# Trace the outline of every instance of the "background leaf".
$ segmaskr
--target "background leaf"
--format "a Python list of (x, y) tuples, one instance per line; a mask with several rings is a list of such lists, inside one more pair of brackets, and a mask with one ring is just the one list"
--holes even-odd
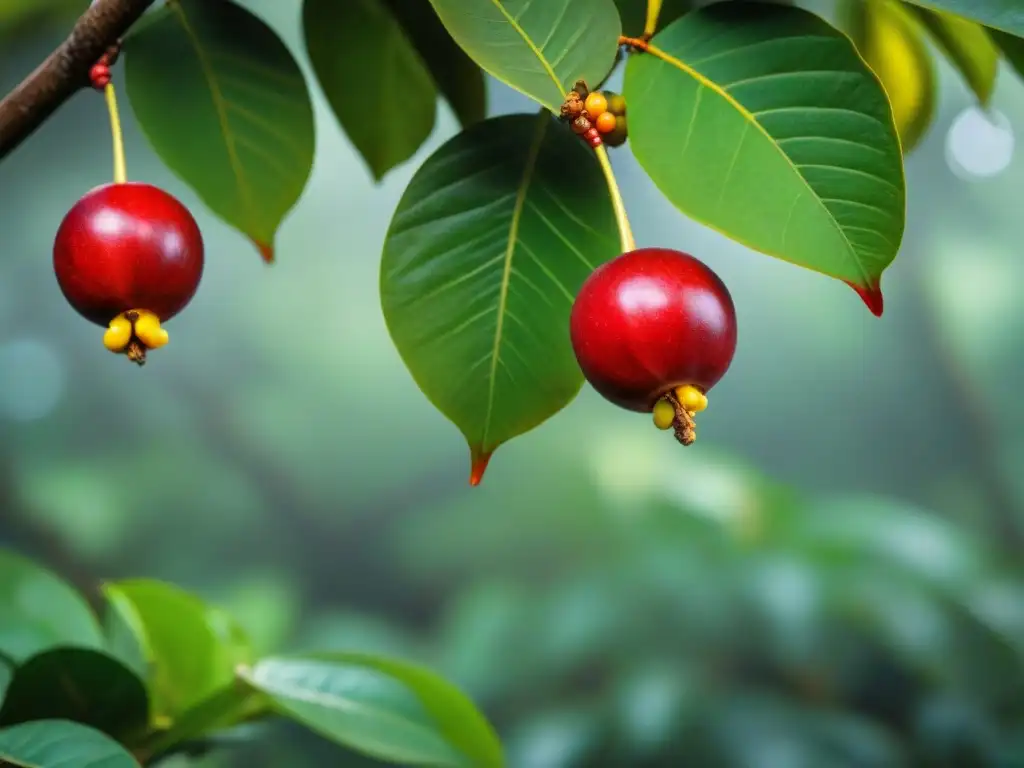
[(92, 649), (56, 648), (32, 657), (17, 668), (0, 709), (0, 727), (28, 721), (51, 719), (71, 720), (97, 729), (115, 738), (139, 734), (148, 724), (148, 700), (144, 684), (132, 671), (110, 656)]
[(908, 6), (921, 19), (939, 46), (962, 75), (982, 106), (987, 106), (995, 86), (1000, 56), (999, 50), (985, 28), (979, 24), (954, 15), (912, 6)]
[(621, 29), (618, 14), (613, 0), (451, 0), (431, 0), (442, 22), (462, 49), (488, 73), (534, 99), (557, 114), (566, 93), (578, 78), (594, 86), (605, 77), (614, 63)]
[(1016, 71), (1020, 76), (1024, 77), (1024, 39), (1006, 33), (999, 30), (989, 29), (989, 34), (1000, 49), (1009, 63)]
[(273, 261), (275, 235), (282, 221), (302, 193), (311, 171), (314, 151), (314, 118), (309, 93), (301, 70), (277, 34), (253, 14), (228, 0), (177, 0), (154, 12), (126, 38), (125, 84), (136, 119), (159, 157), (192, 188), (212, 211), (253, 240), (266, 261)]
[(103, 647), (103, 638), (97, 619), (83, 598), (69, 585), (47, 570), (28, 559), (9, 551), (0, 550), (0, 653), (16, 661), (20, 661), (47, 648), (58, 645), (74, 645), (82, 647)]
[(666, 197), (691, 217), (756, 250), (831, 275), (855, 286), (875, 313), (881, 314), (880, 275), (896, 256), (904, 229), (905, 197), (902, 159), (889, 103), (881, 85), (855, 51), (849, 39), (812, 14), (796, 8), (743, 2), (717, 4), (688, 14), (655, 36), (653, 43), (671, 60), (666, 61), (651, 54), (631, 57), (626, 70), (625, 97), (629, 107), (630, 142), (635, 156)]
[(299, 658), (273, 658), (261, 661), (245, 675), (249, 683), (272, 698), (279, 710), (335, 741), (381, 759), (414, 765), (471, 766), (478, 768), (500, 768), (503, 764), (501, 748), (491, 727), (460, 690), (428, 671), (410, 664), (364, 654), (333, 653)]
[(368, 165), (375, 179), (379, 180), (392, 168), (410, 158), (430, 134), (434, 125), (436, 110), (436, 90), (425, 63), (382, 0), (305, 0), (303, 7), (303, 32), (311, 63), (331, 107), (345, 131)]
[(571, 401), (583, 382), (569, 341), (568, 316), (576, 291), (595, 266), (619, 254), (616, 224), (606, 186), (593, 154), (569, 129), (542, 112), (540, 116), (514, 115), (490, 119), (453, 138), (428, 159), (414, 176), (397, 207), (386, 237), (381, 268), (381, 298), (386, 323), (401, 356), (423, 392), (465, 435), (478, 468), (500, 444), (537, 426)]
[(456, 43), (442, 24), (429, 0), (384, 0), (425, 63), (437, 87), (450, 105), (464, 128), (484, 119), (487, 107), (485, 78), (481, 70)]
[(907, 10), (903, 3), (896, 0), (849, 0), (845, 8), (850, 35), (862, 56), (882, 82), (889, 98), (904, 154), (908, 154), (915, 148), (934, 119), (937, 83), (932, 58), (919, 22)]
[(132, 580), (108, 584), (103, 588), (111, 606), (134, 632), (149, 663), (150, 675), (149, 686), (154, 716), (172, 719), (232, 682), (234, 678), (234, 667), (239, 658), (238, 629), (225, 633), (222, 613), (209, 610), (198, 598), (170, 585), (150, 580)]
[(1017, 0), (909, 0), (907, 1), (922, 7), (952, 13), (968, 19), (974, 20), (991, 27), (1003, 30), (1017, 36), (1024, 36), (1024, 6)]
[(27, 723), (0, 730), (0, 759), (28, 768), (115, 768), (140, 768), (138, 764), (126, 750), (107, 736), (96, 730), (74, 722), (59, 720), (47, 720)]

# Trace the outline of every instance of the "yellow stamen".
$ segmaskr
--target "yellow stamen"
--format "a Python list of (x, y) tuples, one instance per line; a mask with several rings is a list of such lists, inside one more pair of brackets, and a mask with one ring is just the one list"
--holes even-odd
[(692, 413), (704, 411), (707, 407), (708, 401), (706, 397), (701, 391), (694, 387), (689, 385), (677, 387), (675, 393), (677, 398), (684, 409)]
[(134, 331), (137, 338), (150, 349), (154, 349), (164, 346), (169, 341), (168, 332), (161, 327), (159, 318), (154, 314), (145, 310), (135, 310), (138, 316), (134, 324)]
[(133, 333), (133, 329), (131, 321), (123, 314), (114, 318), (109, 324), (108, 328), (105, 332), (103, 338), (103, 342), (107, 349), (113, 352), (118, 353), (123, 351), (130, 341)]

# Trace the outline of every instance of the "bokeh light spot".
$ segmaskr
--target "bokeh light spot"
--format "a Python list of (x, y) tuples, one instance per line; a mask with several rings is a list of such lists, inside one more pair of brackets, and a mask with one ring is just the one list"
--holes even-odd
[(995, 110), (985, 111), (975, 105), (964, 110), (954, 120), (946, 137), (946, 159), (951, 169), (959, 176), (966, 179), (992, 177), (1004, 171), (1012, 161), (1015, 145), (1015, 137), (1007, 116)]

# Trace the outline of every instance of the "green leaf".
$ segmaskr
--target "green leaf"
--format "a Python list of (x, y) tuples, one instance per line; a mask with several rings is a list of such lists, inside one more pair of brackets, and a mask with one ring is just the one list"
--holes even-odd
[(1024, 77), (1024, 39), (1006, 33), (999, 30), (991, 29), (988, 31), (993, 40), (997, 45), (1009, 63), (1021, 77)]
[(469, 58), (448, 33), (428, 0), (385, 0), (387, 5), (422, 58), (438, 88), (446, 99), (464, 128), (484, 119), (486, 112), (486, 87), (483, 73), (473, 60)]
[(303, 7), (303, 34), (313, 69), (333, 111), (355, 147), (363, 157), (376, 180), (380, 180), (388, 171), (411, 157), (432, 132), (436, 111), (436, 90), (426, 65), (393, 16), (380, 0), (305, 0)]
[(149, 664), (149, 687), (155, 719), (174, 719), (180, 714), (232, 682), (235, 666), (243, 660), (239, 650), (240, 629), (225, 627), (223, 614), (206, 606), (197, 598), (171, 585), (149, 580), (131, 580), (104, 585), (104, 592), (112, 608), (132, 631)]
[(889, 97), (904, 154), (908, 154), (916, 147), (934, 119), (937, 87), (933, 61), (920, 24), (908, 11), (902, 2), (895, 0), (848, 0), (847, 5), (850, 34), (861, 55), (880, 79)]
[(542, 111), (540, 115), (513, 115), (490, 119), (451, 139), (423, 164), (406, 189), (387, 232), (381, 268), (381, 294), (384, 316), (393, 341), (416, 382), (433, 404), (462, 431), (470, 447), (477, 482), (491, 453), (504, 442), (539, 425), (570, 402), (583, 383), (569, 340), (568, 317), (576, 292), (595, 266), (619, 254), (617, 230), (609, 195), (593, 153), (564, 126)]
[(1024, 5), (1018, 0), (909, 0), (907, 1), (922, 7), (954, 14), (973, 20), (985, 25), (1008, 32), (1019, 37), (1024, 37)]
[(987, 106), (995, 86), (1000, 56), (999, 50), (983, 26), (954, 15), (909, 6), (929, 30), (933, 38), (962, 76), (983, 107)]
[(104, 734), (87, 726), (63, 720), (44, 720), (23, 724), (0, 730), (0, 759), (22, 768), (139, 768), (139, 764), (124, 748)]
[(756, 250), (837, 278), (855, 287), (875, 314), (881, 314), (880, 276), (897, 254), (904, 230), (905, 186), (900, 148), (886, 92), (846, 37), (812, 14), (797, 8), (745, 2), (715, 4), (686, 15), (656, 36), (649, 54), (629, 57), (625, 82), (631, 147), (637, 159), (666, 197), (687, 215)]
[(372, 757), (412, 765), (499, 768), (504, 764), (501, 747), (492, 728), (464, 694), (432, 672), (404, 662), (358, 653), (333, 653), (299, 657), (282, 657), (263, 660), (242, 675), (252, 686), (270, 696), (278, 710), (328, 738)]
[(579, 78), (594, 86), (611, 70), (615, 59), (621, 27), (614, 0), (431, 0), (444, 26), (467, 54), (488, 73), (557, 113), (567, 93)]
[(280, 224), (301, 195), (311, 171), (314, 152), (314, 119), (309, 93), (301, 70), (280, 38), (257, 17), (229, 0), (175, 0), (147, 17), (126, 40), (125, 84), (134, 114), (151, 145), (167, 166), (185, 181), (214, 213), (249, 237), (269, 263), (274, 257), (274, 239)]
[(162, 755), (192, 741), (232, 727), (244, 721), (253, 719), (268, 712), (266, 697), (251, 688), (240, 679), (223, 688), (181, 714), (168, 729), (154, 732), (145, 743), (144, 750), (147, 755)]
[(115, 738), (137, 735), (148, 725), (149, 705), (144, 683), (132, 671), (110, 656), (96, 650), (75, 648), (57, 648), (34, 655), (16, 669), (0, 711), (0, 727), (30, 721), (49, 719), (71, 720), (97, 729)]
[[(631, 37), (638, 37), (643, 34), (646, 18), (648, 0), (615, 0), (621, 18), (622, 34)], [(662, 29), (694, 8), (697, 4), (697, 0), (664, 0), (658, 17), (657, 31)]]
[(59, 645), (72, 645), (95, 648), (103, 647), (103, 638), (98, 621), (84, 599), (69, 585), (50, 572), (28, 559), (9, 551), (0, 550), (0, 654), (17, 662), (48, 648)]

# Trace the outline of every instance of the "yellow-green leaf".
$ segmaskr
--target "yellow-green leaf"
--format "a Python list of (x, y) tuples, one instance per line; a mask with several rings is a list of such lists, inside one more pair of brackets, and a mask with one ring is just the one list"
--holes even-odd
[(311, 171), (314, 152), (314, 126), (311, 100), (301, 70), (277, 34), (250, 12), (228, 0), (174, 0), (143, 19), (126, 41), (126, 86), (134, 114), (152, 146), (165, 163), (191, 187), (214, 213), (245, 234), (256, 244), (265, 260), (272, 261), (275, 235), (283, 219), (300, 197)]
[(934, 120), (937, 85), (933, 62), (920, 25), (901, 2), (894, 0), (851, 0), (848, 4), (849, 32), (861, 55), (878, 76), (888, 94), (904, 154), (912, 152)]
[(978, 23), (950, 14), (909, 5), (909, 9), (920, 19), (940, 48), (960, 73), (982, 106), (987, 106), (995, 86), (1000, 55), (998, 48), (984, 27)]

